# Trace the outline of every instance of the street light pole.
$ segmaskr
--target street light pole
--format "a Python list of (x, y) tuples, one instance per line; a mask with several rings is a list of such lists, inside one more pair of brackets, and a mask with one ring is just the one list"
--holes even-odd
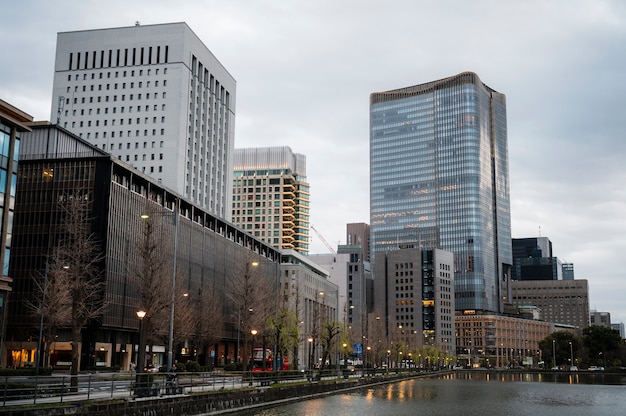
[(170, 316), (168, 340), (167, 372), (171, 371), (173, 362), (173, 342), (174, 320), (175, 306), (176, 278), (177, 255), (178, 247), (178, 209), (177, 204), (175, 204), (173, 213), (174, 229), (174, 246), (173, 261), (172, 284), (170, 310)]
[(49, 265), (46, 263), (45, 267), (44, 276), (44, 284), (43, 289), (41, 309), (39, 329), (39, 333), (37, 350), (36, 359), (36, 374), (39, 375), (39, 370), (41, 355), (42, 341), (44, 320), (44, 316), (46, 297), (48, 278)]
[(573, 360), (573, 348), (572, 343), (573, 342), (569, 341), (570, 351), (570, 370), (571, 372), (574, 363)]
[(557, 368), (556, 367), (556, 361), (555, 348), (556, 340), (554, 339), (552, 340), (553, 358), (553, 369)]

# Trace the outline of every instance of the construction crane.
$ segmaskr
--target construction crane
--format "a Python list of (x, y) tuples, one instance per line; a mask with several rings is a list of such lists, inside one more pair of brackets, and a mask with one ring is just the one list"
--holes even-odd
[(331, 246), (321, 234), (313, 225), (310, 225), (310, 227), (316, 234), (325, 245), (331, 253), (336, 254), (336, 250)]

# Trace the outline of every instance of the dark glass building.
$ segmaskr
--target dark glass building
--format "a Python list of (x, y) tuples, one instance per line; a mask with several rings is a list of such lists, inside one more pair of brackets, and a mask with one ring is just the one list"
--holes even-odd
[(448, 78), (415, 86), (371, 94), (370, 101), (370, 204), (372, 247), (375, 253), (401, 248), (439, 248), (454, 253), (455, 310), (476, 310), (502, 312), (503, 302), (508, 298), (507, 287), (512, 262), (506, 112), (505, 96), (486, 86), (475, 73), (467, 72)]
[(533, 238), (518, 238), (512, 240), (513, 259), (512, 280), (561, 280), (562, 276), (562, 265), (558, 258), (553, 256), (552, 243), (547, 237), (537, 237)]
[[(141, 264), (140, 250), (145, 222), (141, 217), (141, 213), (156, 212), (164, 215), (155, 221), (162, 233), (170, 276), (175, 263), (176, 279), (182, 283), (186, 293), (198, 293), (204, 290), (217, 290), (223, 300), (223, 312), (217, 316), (208, 314), (202, 319), (223, 321), (216, 335), (220, 341), (204, 349), (190, 345), (174, 346), (174, 357), (218, 365), (235, 360), (238, 337), (235, 308), (228, 299), (228, 284), (242, 263), (254, 261), (265, 263), (279, 261), (279, 252), (227, 222), (193, 205), (153, 179), (58, 126), (38, 125), (23, 138), (20, 154), (22, 158), (18, 173), (13, 239), (13, 249), (9, 269), (14, 281), (14, 289), (9, 305), (9, 320), (5, 345), (8, 365), (22, 366), (34, 365), (39, 319), (28, 305), (38, 304), (36, 280), (46, 276), (48, 259), (58, 239), (62, 215), (58, 201), (78, 194), (89, 202), (92, 231), (101, 248), (103, 257), (99, 264), (104, 285), (102, 297), (108, 308), (82, 330), (80, 368), (85, 369), (95, 366), (128, 368), (138, 336), (139, 321), (134, 313), (141, 307), (137, 271)], [(60, 362), (67, 362), (67, 353), (70, 348), (70, 330), (60, 327), (53, 336), (54, 342), (48, 365), (55, 366)], [(153, 345), (153, 362), (155, 366), (164, 364), (165, 346)], [(266, 287), (273, 289), (275, 278), (271, 277)]]

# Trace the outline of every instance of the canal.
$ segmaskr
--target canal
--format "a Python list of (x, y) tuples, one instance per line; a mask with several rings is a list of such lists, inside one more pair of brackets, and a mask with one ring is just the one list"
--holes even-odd
[(464, 371), (439, 378), (414, 379), (391, 384), (367, 388), (349, 393), (323, 397), (257, 411), (247, 415), (270, 416), (300, 415), (305, 416), (330, 415), (337, 416), (426, 415), (430, 416), (477, 415), (536, 416), (540, 415), (559, 416), (575, 416), (579, 415), (608, 416), (626, 415), (626, 375), (613, 375), (582, 373), (537, 374), (521, 373), (497, 373), (473, 371)]

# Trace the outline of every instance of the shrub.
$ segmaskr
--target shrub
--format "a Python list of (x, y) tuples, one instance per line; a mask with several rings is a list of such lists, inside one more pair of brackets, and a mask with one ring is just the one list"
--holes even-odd
[(188, 361), (185, 365), (186, 371), (191, 372), (199, 372), (201, 371), (201, 367), (199, 363), (195, 361)]

